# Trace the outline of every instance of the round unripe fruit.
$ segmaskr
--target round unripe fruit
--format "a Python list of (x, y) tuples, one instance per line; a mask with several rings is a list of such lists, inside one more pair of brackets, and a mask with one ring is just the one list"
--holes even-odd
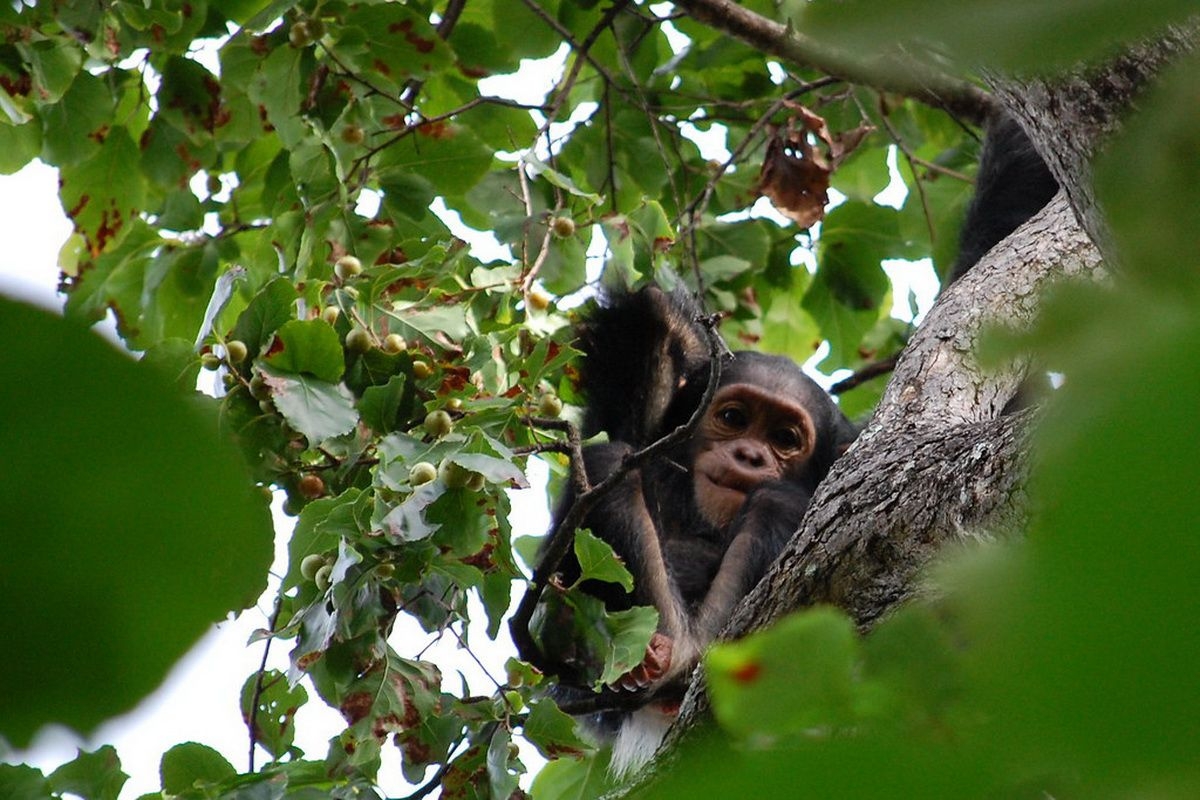
[(340, 309), (336, 306), (326, 306), (321, 313), (321, 318), (327, 323), (332, 326), (337, 322), (341, 314)]
[(211, 370), (217, 370), (221, 365), (221, 359), (211, 353), (206, 353), (201, 356), (201, 364), (204, 369)]
[(447, 488), (453, 489), (464, 488), (467, 484), (471, 476), (471, 472), (465, 468), (449, 460), (443, 460), (438, 468), (438, 475)]
[(461, 398), (455, 397), (447, 399), (445, 404), (447, 408), (455, 411), (460, 410), (463, 406), (463, 402)]
[(395, 565), (389, 562), (382, 562), (376, 568), (376, 573), (378, 577), (384, 580), (392, 578), (395, 574), (396, 570)]
[(563, 402), (558, 396), (552, 393), (546, 393), (541, 396), (538, 406), (538, 413), (542, 416), (552, 418), (557, 418), (561, 414), (563, 407)]
[(310, 499), (315, 499), (324, 496), (326, 492), (326, 488), (325, 483), (320, 476), (312, 473), (308, 473), (302, 476), (298, 484), (299, 491), (306, 497)]
[(270, 400), (271, 396), (270, 390), (265, 380), (260, 374), (255, 373), (249, 382), (249, 388), (251, 396), (257, 400), (264, 401)]
[(424, 379), (429, 377), (434, 371), (427, 361), (420, 360), (413, 361), (412, 368), (414, 376), (419, 379)]
[(551, 222), (551, 228), (554, 235), (559, 238), (568, 238), (574, 235), (576, 231), (575, 221), (568, 217), (554, 217)]
[(289, 31), (289, 41), (294, 47), (301, 48), (306, 47), (312, 44), (313, 38), (308, 23), (304, 21), (298, 21), (292, 25)]
[(453, 422), (448, 412), (442, 409), (437, 409), (428, 413), (423, 423), (424, 428), (427, 433), (435, 437), (441, 437), (450, 433), (453, 428)]
[(337, 277), (343, 280), (360, 274), (363, 269), (361, 262), (358, 258), (352, 255), (345, 255), (338, 259), (335, 265), (335, 273)]
[(314, 41), (322, 38), (326, 33), (325, 25), (319, 18), (310, 18), (305, 21), (310, 36)]
[(551, 300), (549, 295), (539, 290), (532, 290), (528, 296), (528, 303), (531, 308), (540, 311), (544, 311), (549, 307)]
[(331, 565), (324, 565), (319, 568), (314, 577), (314, 581), (318, 590), (324, 592), (330, 587), (333, 568)]
[(426, 484), (434, 480), (438, 474), (437, 468), (431, 462), (422, 461), (414, 465), (410, 470), (409, 476), (410, 484), (415, 487)]
[(302, 559), (300, 566), (300, 573), (303, 578), (307, 580), (314, 580), (317, 573), (325, 564), (325, 556), (322, 554), (309, 554)]
[(346, 349), (353, 353), (364, 353), (370, 350), (373, 345), (372, 338), (369, 332), (362, 327), (356, 326), (349, 331), (346, 337)]
[(472, 472), (465, 484), (465, 488), (473, 492), (481, 491), (486, 486), (486, 478), (480, 473), (476, 472)]
[(344, 142), (351, 145), (361, 145), (365, 140), (365, 131), (360, 125), (352, 124), (343, 128), (341, 132), (341, 137)]
[(392, 333), (385, 338), (381, 348), (386, 352), (392, 354), (397, 354), (407, 349), (407, 343), (403, 337), (398, 334)]
[(248, 349), (245, 343), (239, 340), (229, 340), (226, 344), (226, 349), (229, 362), (233, 364), (237, 364), (243, 362), (246, 358), (248, 354)]

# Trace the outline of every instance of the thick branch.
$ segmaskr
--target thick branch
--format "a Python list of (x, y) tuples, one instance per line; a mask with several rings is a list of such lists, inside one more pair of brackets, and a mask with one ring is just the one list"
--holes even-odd
[[(966, 276), (946, 291), (901, 358), (871, 423), (818, 489), (802, 527), (766, 577), (739, 608), (722, 636), (739, 637), (798, 609), (825, 602), (840, 606), (864, 629), (914, 593), (917, 575), (945, 545), (1021, 528), (1025, 508), (1023, 492), (1030, 413), (1005, 416), (1001, 413), (1025, 376), (1023, 363), (988, 372), (979, 367), (974, 355), (979, 337), (989, 325), (1024, 326), (1036, 315), (1041, 294), (1049, 283), (1069, 276), (1095, 278), (1101, 260), (1060, 193), (1040, 214), (999, 245)], [(673, 739), (701, 719), (708, 709), (700, 675), (693, 678)]]
[(995, 104), (987, 93), (970, 83), (960, 80), (918, 61), (891, 54), (867, 59), (827, 45), (800, 34), (789, 26), (776, 22), (744, 8), (731, 0), (678, 0), (676, 5), (698, 21), (738, 38), (755, 49), (789, 63), (816, 68), (832, 76), (885, 91), (900, 93), (945, 110), (961, 118), (981, 124)]

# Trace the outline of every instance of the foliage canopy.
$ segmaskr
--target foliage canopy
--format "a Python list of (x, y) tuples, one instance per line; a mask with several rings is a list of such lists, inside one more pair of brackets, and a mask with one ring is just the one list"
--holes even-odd
[[(63, 248), (65, 321), (5, 301), (0, 323), (15, 353), (0, 401), (13, 430), (0, 575), (16, 611), (6, 615), (2, 735), (22, 747), (43, 721), (87, 731), (149, 690), (207, 624), (250, 604), (266, 578), (271, 525), (253, 486), (281, 488), (297, 523), (265, 639), (290, 647), (290, 669), (250, 675), (241, 701), (261, 763), (241, 773), (213, 749), (190, 742), (167, 749), (161, 767), (163, 797), (375, 796), (382, 747), (399, 746), (405, 779), (454, 797), (512, 797), (524, 770), (514, 737), (552, 759), (533, 788), (536, 797), (595, 797), (605, 777), (568, 717), (537, 693), (535, 672), (516, 660), (480, 695), (388, 636), (398, 614), (469, 646), (499, 632), (521, 571), (505, 490), (525, 486), (525, 459), (541, 456), (561, 481), (568, 451), (554, 396), (576, 414), (570, 320), (586, 289), (680, 276), (723, 313), (726, 339), (807, 360), (825, 342), (821, 370), (858, 370), (897, 353), (912, 325), (891, 315), (895, 290), (881, 262), (930, 258), (939, 275), (949, 269), (979, 142), (960, 120), (897, 92), (890, 79), (845, 83), (805, 64), (779, 62), (672, 6), (521, 0), (118, 2), (5, 4), (0, 12), (0, 166), (8, 173), (37, 157), (56, 167), (74, 232)], [(666, 796), (734, 794), (749, 774), (764, 794), (794, 797), (798, 770), (814, 796), (1049, 794), (1195, 796), (1199, 779), (1192, 753), (1200, 711), (1194, 678), (1199, 482), (1197, 272), (1195, 181), (1200, 146), (1193, 59), (1166, 76), (1098, 176), (1124, 266), (1119, 293), (1067, 292), (1026, 344), (1069, 378), (1041, 432), (1034, 529), (1026, 546), (995, 547), (942, 569), (943, 600), (908, 607), (861, 639), (841, 614), (821, 609), (713, 653), (708, 665), (720, 731), (655, 788)], [(746, 3), (745, 8), (863, 53), (890, 51), (899, 31), (921, 31), (946, 45), (921, 66), (965, 74), (982, 51), (1006, 68), (1059, 66), (1108, 54), (1112, 43), (1186, 18), (1189, 2), (1141, 3), (1135, 29), (1122, 2), (1069, 3), (1071, 37), (1055, 4), (898, 2)], [(830, 186), (844, 197), (811, 236), (762, 213), (759, 172), (772, 140), (814, 114), (835, 134), (865, 137), (838, 153)], [(0, 795), (113, 799), (125, 781), (112, 748), (100, 748), (46, 776), (27, 766), (0, 766)], [(649, 630), (645, 614), (614, 620), (569, 594), (610, 676), (637, 662)], [(327, 753), (302, 753), (293, 743), (295, 709), (319, 699), (347, 719)], [(556, 80), (545, 94), (493, 79), (516, 72), (524, 59), (545, 59)], [(136, 364), (99, 344), (80, 326), (112, 313)], [(578, 536), (581, 559), (605, 579), (627, 579), (597, 539)], [(872, 379), (841, 395), (849, 415), (869, 413), (886, 378)], [(458, 222), (495, 236), (494, 256), (463, 241)], [(202, 367), (220, 375), (217, 398), (193, 396)], [(896, 176), (907, 193), (897, 207), (875, 200)], [(221, 437), (239, 445), (248, 473), (215, 443)], [(725, 142), (720, 157), (696, 143), (708, 135)], [(117, 552), (122, 575), (96, 568)], [(93, 653), (86, 667), (62, 651)]]

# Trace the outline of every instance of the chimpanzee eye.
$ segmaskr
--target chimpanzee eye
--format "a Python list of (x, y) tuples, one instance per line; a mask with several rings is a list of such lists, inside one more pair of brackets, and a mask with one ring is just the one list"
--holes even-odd
[(771, 440), (774, 445), (780, 449), (789, 450), (799, 449), (801, 445), (801, 440), (800, 435), (794, 428), (780, 428), (774, 430), (771, 434)]
[(716, 416), (719, 421), (730, 428), (742, 429), (748, 426), (748, 418), (745, 411), (741, 407), (734, 405), (723, 407), (718, 411)]

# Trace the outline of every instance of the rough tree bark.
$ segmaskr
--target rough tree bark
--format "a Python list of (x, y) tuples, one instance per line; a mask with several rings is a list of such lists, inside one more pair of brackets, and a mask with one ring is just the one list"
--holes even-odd
[[(736, 638), (803, 607), (827, 602), (845, 609), (863, 630), (915, 593), (920, 573), (945, 545), (1022, 529), (1027, 509), (1023, 493), (1034, 412), (1002, 413), (1025, 377), (1025, 363), (989, 371), (981, 367), (974, 356), (979, 337), (988, 326), (1025, 327), (1036, 316), (1042, 291), (1052, 282), (1068, 279), (1094, 280), (1103, 273), (1101, 251), (1108, 240), (1092, 188), (1090, 163), (1143, 86), (1165, 65), (1193, 46), (1195, 30), (1172, 31), (1159, 40), (1133, 48), (1108, 65), (1051, 80), (992, 79), (998, 99), (1026, 125), (1064, 188), (1044, 210), (989, 253), (968, 275), (944, 292), (902, 356), (876, 412), (860, 438), (819, 488), (801, 528), (762, 583), (741, 605), (722, 636)], [(707, 715), (707, 702), (698, 670), (668, 743), (668, 748)], [(722, 21), (723, 0), (692, 0), (683, 4), (709, 24), (749, 41), (741, 16)], [(792, 52), (785, 42), (763, 47), (763, 35), (792, 36), (791, 31), (754, 27), (752, 44), (774, 54)]]

